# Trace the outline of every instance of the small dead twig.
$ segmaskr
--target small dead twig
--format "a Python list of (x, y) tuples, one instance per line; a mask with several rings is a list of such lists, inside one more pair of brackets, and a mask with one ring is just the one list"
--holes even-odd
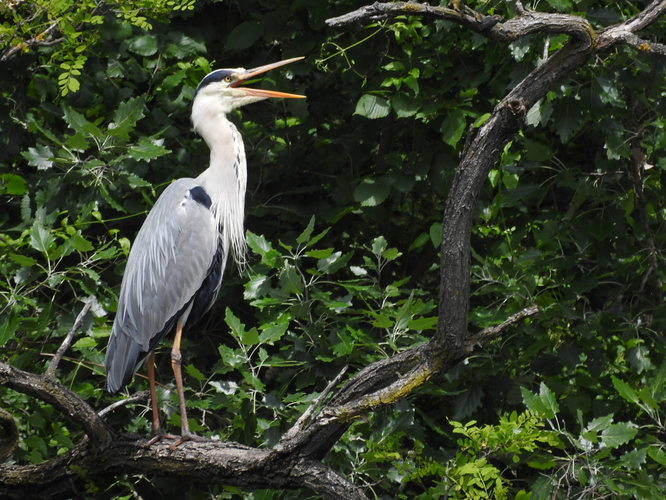
[(532, 316), (539, 312), (539, 307), (536, 305), (532, 305), (508, 317), (506, 320), (499, 324), (491, 327), (487, 327), (477, 334), (469, 337), (466, 340), (466, 344), (469, 352), (473, 351), (475, 346), (480, 345), (497, 336), (507, 327), (526, 317)]
[(77, 317), (62, 343), (56, 352), (45, 372), (44, 376), (51, 378), (55, 378), (55, 373), (58, 365), (72, 342), (75, 333), (80, 328), (87, 313), (96, 301), (95, 296), (90, 296), (84, 301), (84, 305), (81, 311)]
[(98, 416), (102, 417), (118, 408), (129, 404), (147, 401), (150, 396), (150, 390), (145, 390), (137, 393), (125, 399), (120, 400), (115, 402), (108, 406), (98, 412)]
[(339, 382), (348, 369), (348, 365), (343, 367), (343, 368), (334, 379), (330, 381), (322, 392), (318, 395), (307, 409), (297, 420), (291, 428), (282, 436), (281, 441), (287, 441), (293, 438), (297, 434), (302, 431), (306, 423), (311, 417), (320, 403)]

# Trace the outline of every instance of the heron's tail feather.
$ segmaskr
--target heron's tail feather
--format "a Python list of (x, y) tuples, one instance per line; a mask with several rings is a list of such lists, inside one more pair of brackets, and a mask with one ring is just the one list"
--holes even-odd
[(107, 388), (108, 392), (113, 393), (117, 392), (130, 382), (136, 369), (147, 353), (143, 351), (140, 345), (123, 332), (113, 331), (107, 349), (105, 363), (107, 382)]

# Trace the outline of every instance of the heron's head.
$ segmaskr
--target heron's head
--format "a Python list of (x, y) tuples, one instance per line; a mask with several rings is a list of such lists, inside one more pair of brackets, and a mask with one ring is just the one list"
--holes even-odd
[(234, 109), (250, 103), (269, 98), (304, 98), (305, 96), (276, 91), (245, 87), (240, 87), (241, 84), (262, 74), (272, 69), (303, 59), (303, 57), (296, 57), (250, 69), (241, 68), (223, 69), (215, 70), (204, 77), (198, 86), (193, 100), (192, 118), (196, 129), (200, 121), (220, 113), (226, 114)]

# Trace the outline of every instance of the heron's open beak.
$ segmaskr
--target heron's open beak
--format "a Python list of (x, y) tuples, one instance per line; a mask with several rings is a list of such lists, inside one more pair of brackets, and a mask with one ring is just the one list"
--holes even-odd
[(246, 70), (238, 75), (237, 76), (237, 80), (230, 84), (230, 87), (238, 87), (244, 91), (247, 95), (269, 98), (304, 98), (307, 96), (301, 95), (293, 94), (276, 91), (252, 88), (244, 87), (239, 87), (239, 85), (248, 80), (268, 71), (290, 63), (304, 59), (304, 57), (296, 57)]

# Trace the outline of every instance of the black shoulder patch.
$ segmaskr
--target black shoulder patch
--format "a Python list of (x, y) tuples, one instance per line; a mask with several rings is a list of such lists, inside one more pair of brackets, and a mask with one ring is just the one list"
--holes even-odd
[(198, 203), (202, 205), (208, 209), (210, 209), (212, 202), (210, 197), (203, 187), (199, 186), (194, 186), (196, 187), (191, 188), (189, 192), (192, 199), (193, 199)]

